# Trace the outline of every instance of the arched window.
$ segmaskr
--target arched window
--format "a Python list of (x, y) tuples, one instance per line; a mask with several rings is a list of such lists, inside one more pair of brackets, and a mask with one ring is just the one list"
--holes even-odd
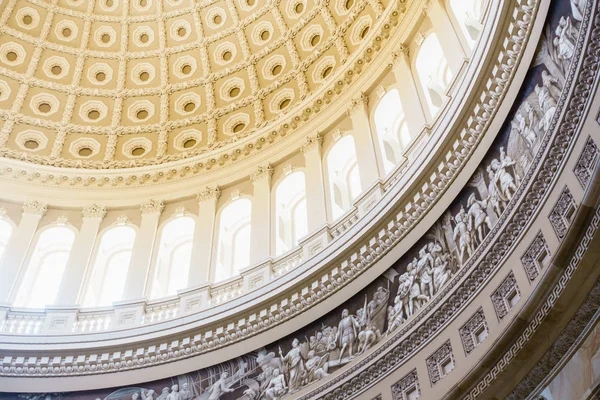
[(357, 162), (355, 146), (353, 138), (348, 135), (339, 139), (330, 150), (327, 155), (327, 167), (329, 180), (333, 218), (335, 219), (351, 208), (354, 199), (359, 196), (362, 190)]
[(13, 232), (13, 226), (9, 220), (5, 218), (1, 218), (0, 221), (0, 260), (2, 260), (2, 257), (6, 249), (9, 240)]
[(69, 226), (51, 226), (41, 231), (31, 254), (27, 268), (14, 303), (18, 306), (41, 308), (54, 302), (63, 276), (75, 237), (75, 231)]
[(92, 265), (91, 276), (88, 283), (84, 301), (84, 306), (97, 306), (110, 305), (114, 302), (122, 299), (135, 239), (136, 233), (135, 229), (131, 226), (127, 225), (119, 225), (107, 229), (101, 236), (95, 255), (94, 261)]
[(453, 75), (449, 67), (438, 38), (435, 33), (430, 33), (423, 41), (416, 57), (416, 70), (426, 98), (427, 104), (432, 116), (435, 115), (444, 102), (446, 90), (451, 82)]
[(240, 268), (248, 267), (250, 256), (251, 210), (252, 206), (251, 201), (247, 198), (238, 198), (226, 206), (220, 213), (218, 245), (215, 277), (215, 281), (220, 281), (231, 277), (239, 273)]
[(402, 158), (402, 152), (409, 143), (411, 139), (406, 122), (400, 99), (399, 93), (396, 89), (392, 89), (385, 94), (377, 105), (374, 115), (374, 120), (383, 158), (384, 167), (386, 174), (392, 171), (393, 169)]
[(485, 4), (485, 0), (449, 0), (450, 7), (470, 47), (473, 48), (483, 27), (481, 21), (483, 15)]
[(298, 171), (290, 174), (278, 184), (275, 193), (276, 231), (276, 254), (279, 255), (293, 248), (298, 244), (298, 240), (307, 234), (306, 192), (305, 187), (305, 176), (303, 172)]
[(151, 297), (153, 298), (176, 294), (177, 290), (187, 287), (195, 225), (195, 221), (192, 217), (184, 216), (169, 220), (162, 228), (155, 261), (154, 275), (151, 292)]

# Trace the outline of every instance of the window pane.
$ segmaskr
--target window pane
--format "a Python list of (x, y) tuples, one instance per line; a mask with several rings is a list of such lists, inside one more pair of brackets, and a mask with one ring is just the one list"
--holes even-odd
[(437, 36), (435, 33), (431, 33), (424, 40), (418, 52), (416, 62), (416, 67), (420, 82), (426, 97), (428, 106), (432, 115), (437, 114), (445, 99), (445, 92), (452, 77), (452, 73), (449, 70), (448, 64)]
[(70, 228), (61, 226), (44, 229), (39, 236), (29, 260), (26, 272), (20, 287), (15, 304), (21, 306), (41, 308), (55, 301), (75, 237), (75, 232)]
[(91, 277), (88, 282), (84, 303), (87, 306), (93, 306), (110, 305), (112, 302), (121, 300), (122, 298), (136, 234), (135, 229), (130, 226), (125, 225), (113, 227), (103, 233), (96, 251), (93, 266), (91, 272)]
[(6, 220), (2, 219), (0, 219), (0, 260), (1, 260), (9, 240), (12, 234), (13, 230), (11, 223)]
[(305, 201), (306, 197), (305, 182), (305, 176), (303, 172), (299, 171), (291, 174), (281, 181), (278, 185), (275, 193), (276, 221), (276, 231), (278, 234), (278, 239), (276, 242), (276, 254), (279, 255), (297, 246), (299, 237), (306, 235), (307, 225), (307, 218)]
[(155, 261), (154, 278), (152, 284), (151, 297), (155, 298), (175, 294), (178, 290), (186, 287), (187, 283), (191, 258), (192, 243), (195, 226), (195, 222), (193, 218), (189, 217), (178, 217), (166, 223), (161, 230), (160, 239), (157, 249), (158, 253)]
[(385, 94), (377, 105), (374, 115), (374, 120), (382, 154), (384, 155), (383, 160), (384, 168), (387, 173), (391, 172), (398, 162), (402, 150), (406, 144), (402, 138), (401, 130), (407, 125), (404, 122), (404, 113), (402, 108), (398, 91), (394, 89), (389, 91)]
[[(352, 173), (358, 173), (358, 170), (354, 140), (351, 136), (344, 136), (337, 141), (327, 154), (327, 166), (333, 215), (334, 219), (339, 217), (352, 206), (352, 201), (362, 190), (360, 179), (348, 179), (351, 170), (356, 167), (356, 172)], [(352, 187), (350, 186), (351, 181)]]
[(246, 198), (240, 198), (227, 205), (220, 213), (219, 226), (219, 239), (216, 270), (215, 277), (216, 281), (227, 279), (234, 275), (241, 269), (249, 265), (250, 245), (250, 241), (251, 201)]

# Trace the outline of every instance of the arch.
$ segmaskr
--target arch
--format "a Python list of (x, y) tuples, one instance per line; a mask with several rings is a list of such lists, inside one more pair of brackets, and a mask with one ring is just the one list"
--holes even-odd
[(459, 26), (461, 32), (465, 38), (467, 43), (472, 50), (483, 28), (481, 21), (483, 16), (486, 4), (486, 0), (448, 0), (449, 8), (454, 19)]
[(60, 285), (76, 235), (76, 230), (69, 225), (51, 225), (41, 230), (29, 257), (25, 274), (21, 283), (14, 304), (18, 306), (41, 308), (54, 302), (59, 289)]
[(326, 157), (331, 206), (333, 219), (338, 218), (352, 207), (353, 201), (362, 191), (357, 161), (355, 145), (352, 136), (346, 135), (339, 139), (329, 150)]
[(386, 174), (390, 173), (402, 158), (402, 152), (408, 145), (411, 139), (401, 102), (399, 93), (397, 89), (391, 89), (380, 100), (375, 108), (373, 116), (382, 156), (384, 169)]
[(125, 224), (110, 227), (102, 233), (93, 260), (90, 277), (87, 283), (84, 299), (84, 306), (98, 306), (109, 305), (116, 301), (121, 300), (123, 295), (130, 262), (136, 235), (136, 230), (133, 226)]
[(430, 114), (435, 116), (445, 101), (446, 91), (452, 79), (453, 75), (438, 38), (435, 33), (429, 33), (422, 42), (417, 54), (415, 64), (415, 73), (422, 88)]
[(248, 266), (250, 261), (250, 249), (251, 217), (252, 203), (250, 199), (246, 197), (242, 197), (232, 201), (224, 207), (219, 214), (219, 228), (217, 250), (217, 258), (215, 266), (214, 280), (219, 281), (227, 279), (239, 273), (240, 269)]
[(15, 227), (11, 220), (5, 217), (0, 219), (0, 261), (1, 261), (9, 241), (14, 231)]
[(306, 203), (306, 180), (304, 172), (300, 171), (296, 171), (288, 175), (276, 185), (275, 193), (276, 249), (276, 255), (279, 255), (293, 248), (298, 244), (298, 240), (308, 233)]
[(187, 287), (191, 258), (194, 232), (196, 223), (194, 218), (187, 216), (178, 216), (167, 221), (163, 226), (160, 231), (157, 249), (157, 253), (154, 259), (154, 273), (151, 285), (150, 297), (153, 298), (176, 294), (177, 290)]

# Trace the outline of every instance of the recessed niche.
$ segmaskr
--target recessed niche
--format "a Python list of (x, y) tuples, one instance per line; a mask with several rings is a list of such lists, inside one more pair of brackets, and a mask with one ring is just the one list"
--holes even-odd
[(92, 155), (93, 154), (93, 150), (91, 148), (87, 147), (83, 147), (78, 150), (78, 155), (82, 157), (88, 157)]
[(146, 150), (142, 147), (135, 147), (132, 151), (131, 153), (132, 155), (138, 157), (136, 156), (141, 156), (145, 154)]
[(37, 141), (33, 140), (26, 140), (23, 145), (26, 148), (32, 150), (36, 149), (39, 147), (39, 143)]
[(187, 149), (194, 147), (197, 143), (195, 139), (188, 139), (183, 143), (183, 147)]
[(234, 133), (238, 133), (242, 131), (245, 127), (246, 125), (243, 123), (239, 123), (235, 125), (234, 124), (233, 131)]

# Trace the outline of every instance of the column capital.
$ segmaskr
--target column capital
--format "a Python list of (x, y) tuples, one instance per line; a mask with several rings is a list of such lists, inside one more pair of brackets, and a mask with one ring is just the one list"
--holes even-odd
[(258, 166), (256, 170), (251, 174), (251, 178), (252, 182), (255, 182), (261, 180), (265, 178), (269, 178), (270, 179), (273, 173), (273, 168), (268, 164), (266, 165)]
[(316, 148), (320, 150), (322, 145), (323, 140), (323, 136), (319, 133), (318, 132), (316, 133), (307, 135), (305, 139), (305, 143), (302, 146), (302, 152), (305, 153), (311, 150)]
[(103, 219), (106, 215), (107, 211), (106, 207), (102, 205), (93, 204), (91, 205), (85, 206), (82, 211), (82, 215), (84, 219), (91, 218), (99, 219)]
[(405, 45), (406, 44), (401, 44), (398, 49), (391, 54), (391, 59), (388, 65), (391, 68), (397, 67), (401, 62), (402, 61), (408, 59), (410, 56), (410, 51), (409, 46)]
[(360, 110), (365, 110), (368, 105), (368, 95), (363, 92), (360, 93), (360, 94), (351, 100), (351, 104), (347, 111), (346, 110), (348, 116), (351, 116), (356, 112)]
[(162, 200), (153, 200), (153, 199), (148, 202), (141, 205), (140, 209), (143, 215), (146, 214), (158, 213), (159, 215), (164, 209), (164, 204)]
[(37, 201), (32, 201), (26, 202), (23, 204), (22, 209), (23, 214), (35, 215), (41, 217), (45, 215), (47, 211), (47, 204), (36, 200)]
[(221, 194), (221, 189), (217, 186), (213, 186), (211, 187), (206, 187), (201, 190), (197, 195), (197, 199), (200, 203), (201, 202), (209, 200), (218, 200)]

